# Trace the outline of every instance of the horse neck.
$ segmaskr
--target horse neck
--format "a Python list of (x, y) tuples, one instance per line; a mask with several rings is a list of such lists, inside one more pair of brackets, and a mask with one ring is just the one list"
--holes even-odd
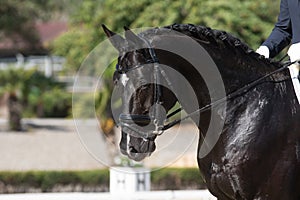
[[(281, 65), (259, 56), (251, 50), (245, 50), (242, 48), (235, 48), (224, 44), (219, 41), (219, 43), (215, 45), (202, 43), (202, 45), (214, 61), (223, 80), (226, 91), (227, 94), (231, 93), (236, 90), (278, 69)], [(278, 73), (273, 76), (265, 78), (267, 80), (273, 80), (286, 78), (286, 75)]]
[[(271, 72), (278, 68), (279, 64), (275, 64), (261, 58), (254, 54), (247, 54), (243, 51), (231, 49), (220, 48), (220, 46), (214, 46), (210, 43), (203, 43), (201, 45), (207, 52), (215, 64), (224, 84), (225, 94), (226, 95), (230, 94), (246, 85)], [(192, 87), (192, 91), (188, 89), (184, 84), (178, 84), (177, 77), (173, 78), (173, 84), (182, 98), (181, 103), (184, 109), (189, 113), (207, 105), (218, 99), (211, 99), (211, 93), (217, 93), (220, 91), (210, 91), (206, 85), (206, 83), (197, 69), (184, 59), (179, 56), (169, 52), (161, 50), (156, 50), (157, 55), (161, 63), (174, 69), (184, 76)], [(201, 114), (201, 121), (199, 118), (193, 119), (204, 132), (207, 130), (211, 114), (209, 111)], [(276, 81), (286, 79), (289, 75), (285, 72), (276, 74), (265, 79), (265, 81)], [(258, 89), (271, 92), (276, 89), (280, 90), (280, 87), (274, 87), (274, 85), (268, 85)], [(251, 99), (251, 95), (246, 95), (237, 103), (247, 105)], [(190, 106), (194, 102), (189, 98), (185, 98), (191, 96), (194, 92), (199, 103), (198, 107)], [(232, 112), (237, 108), (237, 104), (233, 103), (236, 99), (231, 101), (229, 110)], [(209, 77), (210, 81), (214, 82), (214, 78), (218, 74), (214, 74)], [(196, 66), (196, 68), (200, 68), (203, 66)], [(220, 88), (217, 84), (215, 88)], [(226, 50), (226, 53), (221, 51)]]

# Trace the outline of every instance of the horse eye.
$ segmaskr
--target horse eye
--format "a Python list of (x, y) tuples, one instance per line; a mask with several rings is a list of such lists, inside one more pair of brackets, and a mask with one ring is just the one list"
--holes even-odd
[(116, 67), (116, 72), (118, 72), (120, 74), (124, 73), (124, 72), (126, 68), (124, 66), (117, 64)]

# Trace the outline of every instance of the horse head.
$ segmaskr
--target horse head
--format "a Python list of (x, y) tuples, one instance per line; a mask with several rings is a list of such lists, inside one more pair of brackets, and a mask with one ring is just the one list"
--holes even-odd
[(136, 161), (140, 161), (151, 154), (156, 149), (155, 140), (157, 135), (161, 134), (166, 114), (176, 103), (176, 99), (173, 93), (166, 87), (165, 79), (161, 77), (163, 76), (162, 72), (157, 70), (159, 63), (154, 50), (147, 41), (132, 32), (132, 31), (125, 27), (125, 38), (111, 31), (103, 25), (103, 29), (113, 46), (118, 50), (119, 54), (116, 70), (114, 74), (114, 83), (122, 88), (122, 112), (119, 117), (119, 125), (121, 126), (122, 134), (120, 145), (121, 153)]

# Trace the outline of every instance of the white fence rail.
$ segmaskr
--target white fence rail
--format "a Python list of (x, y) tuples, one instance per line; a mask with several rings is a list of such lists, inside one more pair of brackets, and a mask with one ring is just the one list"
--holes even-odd
[(62, 70), (65, 62), (65, 58), (58, 56), (34, 56), (24, 57), (23, 55), (19, 54), (15, 56), (17, 57), (7, 58), (0, 58), (0, 70), (4, 70), (9, 68), (12, 66), (17, 67), (21, 67), (27, 70), (34, 68), (35, 68), (40, 71), (44, 72), (45, 76), (49, 77), (53, 75), (56, 72), (58, 72)]
[(125, 193), (121, 193), (118, 195), (112, 195), (109, 193), (57, 193), (25, 194), (14, 194), (0, 195), (0, 200), (216, 200), (216, 198), (210, 194), (207, 190), (184, 190), (182, 191), (162, 191), (142, 192), (138, 192), (130, 194)]

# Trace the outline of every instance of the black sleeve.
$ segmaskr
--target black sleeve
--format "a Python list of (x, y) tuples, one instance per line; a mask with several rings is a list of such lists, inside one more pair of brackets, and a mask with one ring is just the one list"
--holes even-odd
[(291, 20), (288, 5), (288, 1), (286, 0), (281, 0), (280, 7), (280, 13), (278, 17), (278, 20), (275, 26), (270, 35), (267, 39), (262, 45), (266, 46), (269, 48), (270, 52), (270, 56), (271, 58), (275, 56), (284, 48), (290, 43), (292, 35), (291, 24)]

